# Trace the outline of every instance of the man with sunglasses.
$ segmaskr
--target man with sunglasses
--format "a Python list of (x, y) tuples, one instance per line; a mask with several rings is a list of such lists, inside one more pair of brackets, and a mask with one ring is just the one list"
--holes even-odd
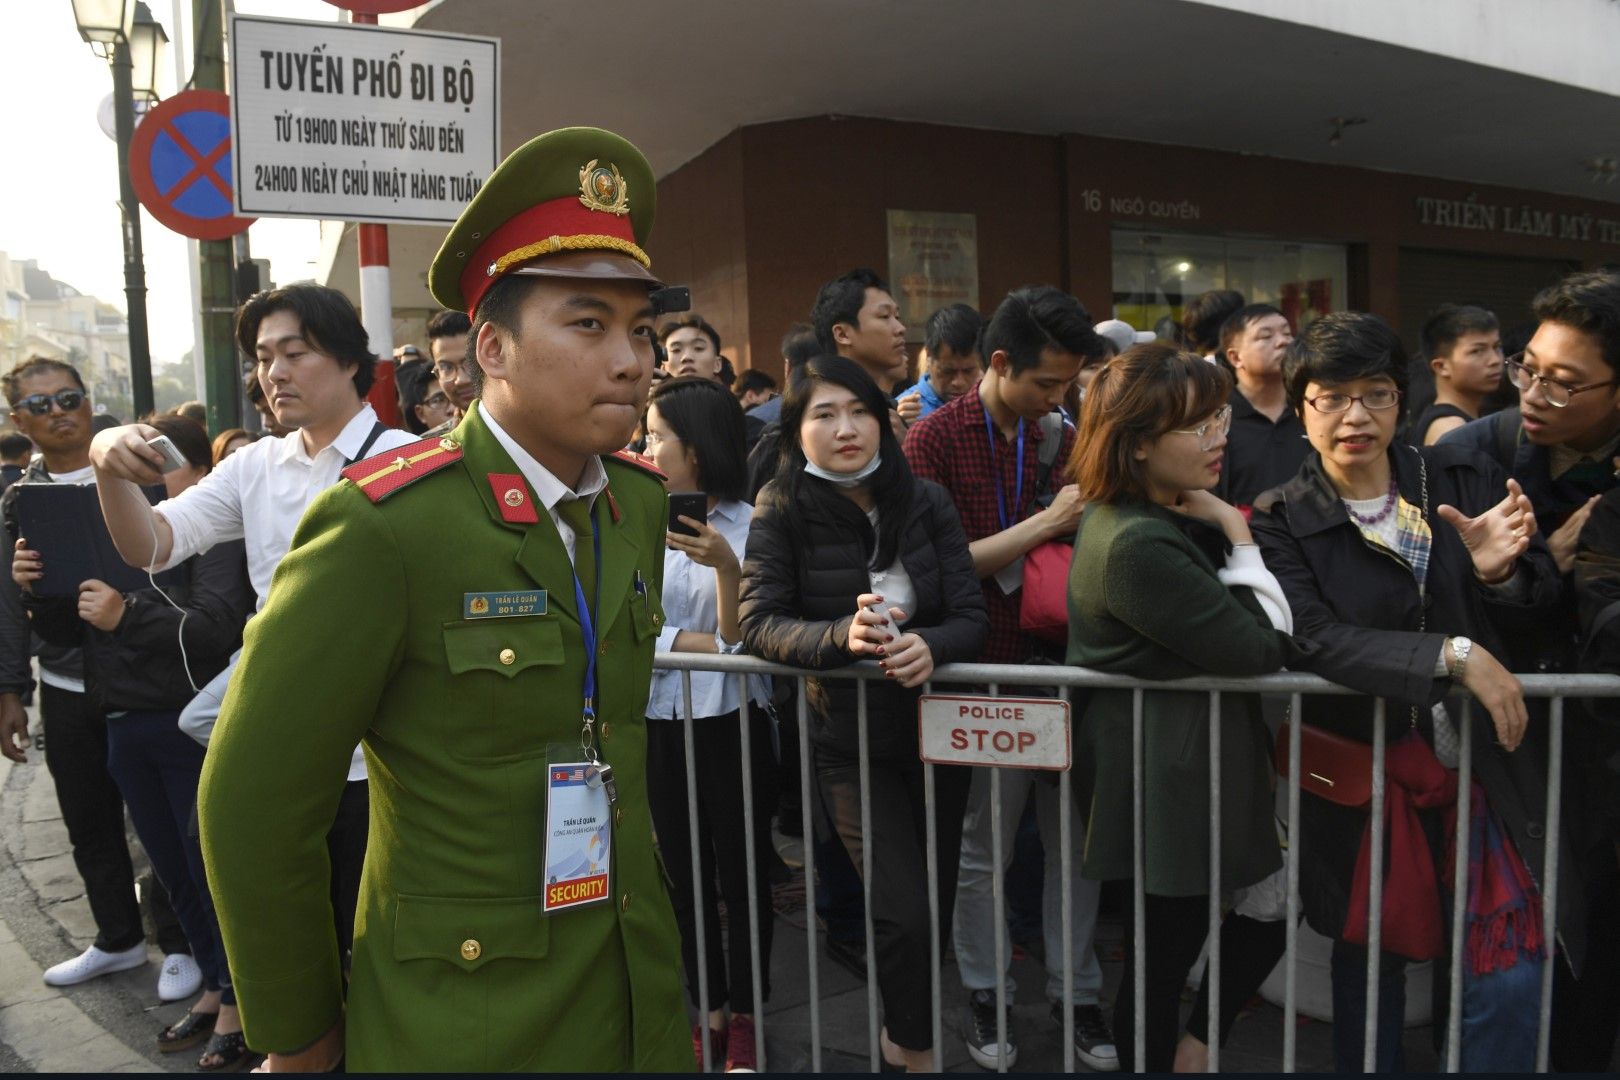
[[(80, 649), (39, 644), (41, 678), (40, 706), (46, 746), (46, 761), (96, 928), (95, 941), (81, 954), (47, 969), (44, 978), (48, 985), (68, 986), (147, 963), (145, 936), (135, 892), (133, 869), (125, 835), (123, 799), (107, 767), (107, 736), (104, 718), (86, 694)], [(92, 434), (90, 403), (81, 378), (71, 365), (37, 357), (21, 364), (0, 380), (11, 409), (11, 422), (38, 447), (40, 454), (0, 504), (12, 543), (19, 539), (14, 508), (17, 489), (24, 484), (94, 482), (88, 452)], [(16, 584), (7, 572), (0, 583), (0, 754), (23, 763), (28, 745), (27, 718), (20, 696), (33, 685), (28, 662), (32, 634)], [(187, 953), (183, 937), (173, 951)]]
[[(1523, 353), (1506, 360), (1506, 376), (1520, 392), (1520, 405), (1454, 429), (1439, 441), (1471, 447), (1495, 458), (1522, 486), (1564, 579), (1563, 602), (1537, 631), (1518, 635), (1508, 644), (1512, 671), (1572, 671), (1578, 655), (1576, 610), (1571, 576), (1577, 545), (1597, 502), (1616, 486), (1617, 456), (1620, 452), (1620, 271), (1575, 272), (1537, 295), (1531, 307), (1540, 324)], [(1605, 763), (1612, 752), (1600, 727), (1582, 718), (1565, 726), (1564, 818), (1586, 888), (1588, 910), (1610, 913), (1620, 910), (1620, 876), (1614, 844), (1620, 836), (1620, 779)], [(1596, 918), (1579, 982), (1564, 964), (1555, 969), (1551, 1064), (1559, 1071), (1606, 1071), (1620, 1020), (1620, 935)]]

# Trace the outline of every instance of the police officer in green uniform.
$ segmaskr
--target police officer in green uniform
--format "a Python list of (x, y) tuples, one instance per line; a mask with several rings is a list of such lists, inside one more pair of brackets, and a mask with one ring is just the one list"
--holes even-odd
[[(607, 131), (575, 127), (536, 137), (502, 163), (458, 220), (430, 269), (430, 289), (445, 306), (470, 312), (482, 397), (453, 432), (358, 463), (311, 505), (254, 621), (210, 746), (199, 797), (203, 847), (248, 1038), (277, 1068), (383, 1070), (690, 1070), (694, 1064), (680, 990), (679, 935), (655, 857), (645, 785), (645, 709), (660, 608), (667, 497), (657, 476), (614, 453), (629, 440), (650, 389), (655, 315), (678, 304), (653, 275), (641, 246), (653, 222), (655, 179), (638, 149)], [(370, 770), (372, 819), (345, 1010), (342, 968), (331, 920), (324, 841), (355, 743), (363, 742)]]

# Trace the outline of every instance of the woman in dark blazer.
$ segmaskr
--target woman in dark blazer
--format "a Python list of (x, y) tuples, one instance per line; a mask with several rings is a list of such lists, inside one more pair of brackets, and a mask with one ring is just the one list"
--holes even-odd
[[(1490, 841), (1495, 882), (1518, 896), (1493, 911), (1477, 910), (1471, 895), (1463, 1007), (1462, 1069), (1532, 1070), (1541, 964), (1539, 888), (1529, 879), (1542, 870), (1546, 763), (1533, 743), (1521, 744), (1529, 717), (1518, 681), (1499, 663), (1504, 635), (1557, 600), (1558, 576), (1522, 492), (1486, 457), (1448, 445), (1417, 448), (1393, 443), (1409, 367), (1398, 336), (1378, 317), (1336, 312), (1312, 323), (1293, 344), (1284, 366), (1285, 384), (1314, 449), (1294, 479), (1258, 498), (1252, 525), (1268, 564), (1286, 590), (1299, 630), (1319, 648), (1315, 670), (1329, 679), (1387, 700), (1390, 851), (1386, 884), (1377, 1057), (1379, 1071), (1400, 1071), (1405, 960), (1438, 957), (1449, 941), (1446, 814), (1454, 810), (1460, 710), (1435, 707), (1456, 684), (1466, 688), (1490, 714), (1471, 726), (1476, 789), (1475, 848)], [(1318, 931), (1332, 938), (1336, 1060), (1341, 1070), (1362, 1068), (1366, 966), (1366, 885), (1355, 883), (1370, 814), (1309, 794), (1302, 801), (1301, 893), (1306, 917)], [(1303, 722), (1361, 742), (1372, 741), (1371, 698), (1312, 696), (1303, 701)], [(1418, 861), (1432, 864), (1436, 877), (1420, 889), (1396, 869)], [(1419, 808), (1420, 829), (1400, 829), (1406, 807)], [(1565, 935), (1581, 935), (1578, 912), (1560, 920)], [(1522, 890), (1511, 887), (1513, 863), (1527, 873)], [(1559, 898), (1572, 904), (1581, 891), (1565, 886)]]
[[(1230, 377), (1223, 369), (1163, 344), (1134, 346), (1111, 361), (1095, 378), (1083, 402), (1073, 472), (1087, 506), (1078, 532), (1069, 588), (1069, 663), (1156, 681), (1201, 675), (1254, 676), (1301, 664), (1304, 653), (1287, 632), (1291, 620), (1275, 579), (1265, 570), (1241, 512), (1208, 493), (1219, 477), (1230, 418)], [(1181, 987), (1207, 935), (1209, 871), (1209, 695), (1199, 692), (1149, 690), (1144, 694), (1145, 944), (1146, 1071), (1170, 1071), (1175, 1057)], [(1075, 798), (1088, 827), (1084, 875), (1101, 881), (1133, 878), (1132, 691), (1104, 690), (1091, 693), (1075, 736)], [(1256, 694), (1224, 694), (1221, 700), (1222, 892), (1255, 884), (1282, 865), (1273, 814), (1269, 741)], [(1133, 960), (1128, 954), (1113, 1018), (1124, 1068), (1133, 1057)]]
[(990, 626), (964, 533), (950, 496), (938, 485), (913, 478), (887, 421), (888, 405), (869, 375), (847, 358), (823, 357), (808, 362), (783, 398), (781, 463), (777, 476), (758, 496), (743, 569), (740, 615), (744, 647), (753, 655), (798, 667), (826, 669), (875, 658), (888, 677), (867, 690), (872, 836), (861, 832), (856, 686), (848, 680), (811, 681), (811, 736), (820, 791), (854, 866), (862, 868), (862, 845), (872, 844), (871, 915), (885, 1026), (881, 1040), (885, 1062), (919, 1072), (933, 1070), (925, 815), (932, 810), (937, 830), (941, 947), (948, 937), (969, 771), (937, 766), (933, 807), (926, 807), (917, 741), (917, 696), (936, 665), (975, 658)]

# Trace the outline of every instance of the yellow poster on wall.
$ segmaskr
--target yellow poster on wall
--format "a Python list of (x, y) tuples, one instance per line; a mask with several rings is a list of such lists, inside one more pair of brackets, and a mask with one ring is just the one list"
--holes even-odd
[(909, 342), (922, 342), (925, 321), (935, 310), (953, 303), (965, 303), (977, 309), (979, 305), (976, 229), (976, 217), (970, 214), (899, 210), (887, 210), (889, 280)]

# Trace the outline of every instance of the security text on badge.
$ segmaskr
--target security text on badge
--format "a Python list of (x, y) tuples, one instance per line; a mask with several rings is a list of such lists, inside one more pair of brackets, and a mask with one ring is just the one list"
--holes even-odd
[(612, 838), (609, 801), (592, 763), (552, 763), (548, 770), (548, 788), (543, 911), (548, 914), (607, 900), (610, 890), (609, 872)]
[(980, 696), (925, 695), (919, 699), (919, 744), (921, 760), (932, 763), (994, 766), (1065, 771), (1071, 766), (1070, 707), (1066, 700), (1050, 698), (1015, 698)]
[(547, 594), (546, 590), (513, 590), (501, 592), (472, 592), (464, 594), (464, 607), (463, 618), (468, 619), (495, 618), (546, 614), (548, 609)]

